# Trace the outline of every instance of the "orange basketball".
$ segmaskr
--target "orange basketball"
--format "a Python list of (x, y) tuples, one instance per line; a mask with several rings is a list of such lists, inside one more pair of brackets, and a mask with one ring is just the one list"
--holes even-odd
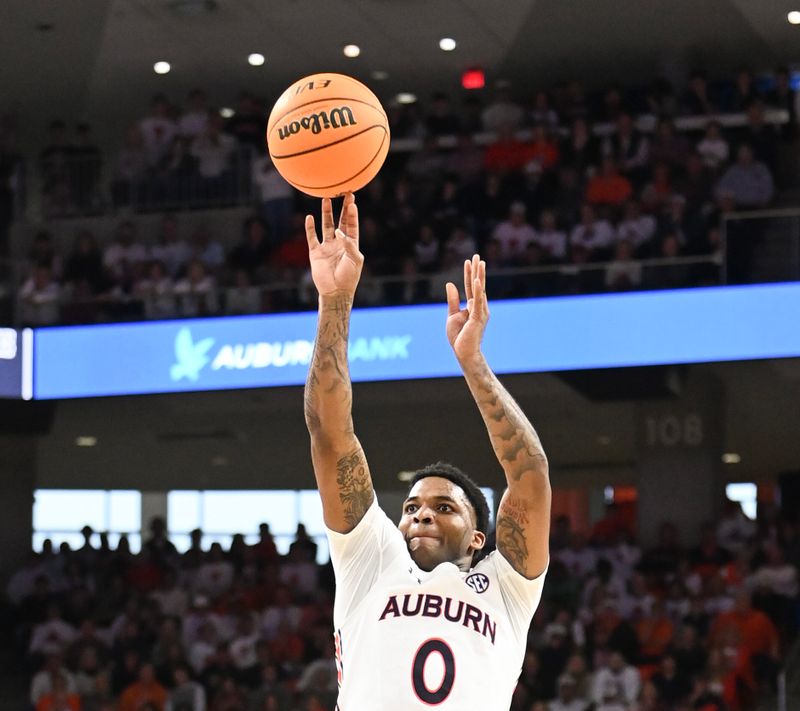
[(376, 96), (362, 83), (348, 76), (334, 73), (322, 73), (309, 76), (294, 82), (277, 100), (268, 119), (267, 130), (267, 147), (276, 169), (289, 183), (306, 194), (317, 197), (333, 197), (362, 188), (378, 173), (388, 153), (390, 135), (387, 116)]

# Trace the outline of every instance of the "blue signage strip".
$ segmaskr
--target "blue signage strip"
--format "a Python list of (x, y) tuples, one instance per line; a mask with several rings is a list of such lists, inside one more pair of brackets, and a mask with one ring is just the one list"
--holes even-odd
[[(483, 351), (497, 373), (511, 373), (791, 357), (800, 357), (800, 330), (796, 325), (800, 306), (800, 284), (793, 283), (493, 302)], [(304, 382), (313, 346), (316, 312), (126, 324), (37, 329), (34, 354), (34, 398), (46, 399), (297, 385)], [(461, 374), (445, 336), (446, 305), (432, 305), (355, 310), (352, 319), (349, 353), (352, 381), (393, 380), (455, 376)]]
[(30, 331), (20, 331), (10, 328), (0, 328), (0, 398), (17, 399), (30, 399), (30, 381), (25, 382), (24, 374), (29, 360)]

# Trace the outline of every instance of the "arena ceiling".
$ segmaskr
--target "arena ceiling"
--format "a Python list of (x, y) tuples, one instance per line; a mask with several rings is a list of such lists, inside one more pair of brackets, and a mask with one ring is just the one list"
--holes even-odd
[[(206, 88), (214, 104), (230, 104), (240, 89), (250, 89), (270, 100), (295, 78), (323, 70), (347, 72), (370, 83), (387, 103), (398, 91), (411, 91), (424, 98), (437, 87), (457, 95), (461, 70), (473, 66), (485, 67), (489, 81), (509, 79), (520, 92), (575, 75), (594, 85), (613, 78), (646, 79), (660, 72), (681, 78), (690, 67), (700, 63), (712, 71), (729, 71), (744, 63), (760, 69), (796, 59), (800, 28), (786, 23), (787, 10), (797, 9), (786, 0), (557, 0), (213, 0), (215, 11), (201, 11), (211, 0), (4, 0), (0, 5), (0, 40), (5, 61), (0, 64), (0, 111), (18, 110), (26, 136), (40, 140), (45, 122), (54, 117), (91, 120), (100, 134), (119, 134), (119, 124), (144, 113), (151, 94), (162, 90), (179, 102), (193, 86)], [(155, 75), (152, 68), (156, 60), (168, 60), (174, 69), (164, 77)], [(250, 51), (263, 53), (268, 61), (261, 67), (250, 67), (245, 60)], [(458, 47), (449, 54), (438, 49), (438, 39), (447, 36), (457, 40)], [(342, 45), (353, 42), (363, 49), (358, 59), (345, 59)], [(382, 82), (371, 78), (376, 69), (389, 75)]]

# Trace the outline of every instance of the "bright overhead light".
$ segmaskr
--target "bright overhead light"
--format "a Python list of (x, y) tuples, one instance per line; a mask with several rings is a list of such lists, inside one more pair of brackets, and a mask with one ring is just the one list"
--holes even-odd
[(381, 70), (373, 70), (371, 74), (372, 79), (379, 81), (386, 80), (389, 76), (388, 72)]
[(417, 98), (415, 94), (407, 92), (402, 92), (396, 95), (396, 101), (400, 104), (412, 104), (416, 102)]
[(439, 40), (439, 45), (440, 49), (444, 51), (452, 51), (456, 48), (457, 44), (453, 38), (446, 37)]
[(248, 57), (248, 63), (252, 66), (262, 66), (265, 62), (265, 58), (263, 54), (257, 53), (251, 53)]
[(413, 478), (416, 472), (412, 470), (406, 470), (398, 472), (397, 477), (399, 481), (404, 482), (410, 482)]
[(164, 61), (158, 61), (153, 66), (155, 73), (163, 75), (163, 74), (167, 74), (171, 70), (171, 66), (168, 62)]
[(354, 44), (349, 44), (344, 46), (343, 51), (344, 55), (349, 58), (354, 58), (359, 56), (361, 52), (360, 47)]
[(726, 464), (737, 464), (741, 462), (741, 456), (737, 453), (724, 453), (722, 456), (722, 462)]
[(800, 11), (790, 11), (787, 16), (788, 22), (792, 24), (796, 25), (800, 24)]
[(231, 118), (234, 114), (235, 113), (233, 109), (229, 107), (222, 107), (219, 111), (220, 115), (224, 118)]
[(96, 446), (97, 442), (97, 438), (93, 436), (78, 436), (75, 441), (76, 446), (81, 447), (92, 447)]

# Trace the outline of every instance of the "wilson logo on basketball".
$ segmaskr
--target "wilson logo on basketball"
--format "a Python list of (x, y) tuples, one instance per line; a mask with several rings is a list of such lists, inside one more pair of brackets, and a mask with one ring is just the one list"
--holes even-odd
[(322, 111), (305, 116), (301, 119), (292, 121), (286, 125), (278, 128), (279, 139), (283, 140), (302, 131), (309, 130), (315, 135), (327, 129), (335, 129), (358, 124), (351, 110), (347, 105), (327, 111)]

